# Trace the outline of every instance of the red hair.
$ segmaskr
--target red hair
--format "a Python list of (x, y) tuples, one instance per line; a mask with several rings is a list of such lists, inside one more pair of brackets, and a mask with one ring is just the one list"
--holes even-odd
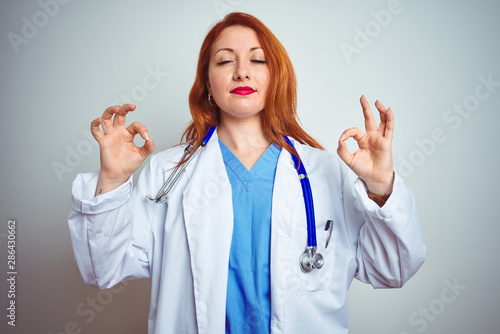
[(274, 34), (259, 20), (248, 14), (235, 12), (227, 15), (209, 31), (201, 47), (195, 80), (189, 95), (189, 105), (192, 117), (192, 121), (183, 133), (182, 140), (194, 142), (194, 148), (198, 147), (210, 127), (219, 124), (220, 118), (219, 108), (209, 104), (206, 84), (208, 80), (208, 71), (212, 46), (224, 29), (233, 26), (242, 26), (247, 27), (255, 31), (265, 55), (270, 76), (269, 86), (262, 116), (262, 126), (267, 137), (276, 145), (284, 148), (296, 156), (296, 151), (283, 140), (283, 136), (290, 136), (302, 143), (320, 149), (324, 149), (319, 143), (303, 130), (299, 123), (297, 112), (297, 103), (296, 80), (294, 69), (286, 51)]

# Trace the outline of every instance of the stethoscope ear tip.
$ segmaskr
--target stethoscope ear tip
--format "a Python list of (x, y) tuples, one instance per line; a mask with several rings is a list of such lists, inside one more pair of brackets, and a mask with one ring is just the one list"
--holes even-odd
[(158, 198), (159, 197), (153, 197), (150, 195), (146, 195), (146, 199), (152, 201), (153, 201), (157, 203), (163, 203), (167, 202), (168, 198), (168, 194), (167, 196), (166, 194), (162, 196)]

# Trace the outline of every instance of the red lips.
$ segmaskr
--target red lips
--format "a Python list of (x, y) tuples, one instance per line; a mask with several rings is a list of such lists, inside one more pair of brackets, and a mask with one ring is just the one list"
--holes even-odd
[(246, 86), (241, 86), (233, 89), (230, 93), (236, 94), (239, 95), (248, 95), (252, 94), (256, 92), (253, 88)]

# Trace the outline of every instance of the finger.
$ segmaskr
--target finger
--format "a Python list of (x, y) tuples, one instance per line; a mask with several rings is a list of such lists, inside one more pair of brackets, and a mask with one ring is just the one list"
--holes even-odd
[(377, 108), (380, 114), (380, 119), (381, 121), (378, 129), (380, 133), (384, 136), (386, 128), (387, 118), (387, 110), (383, 104), (378, 100), (374, 103)]
[(112, 106), (107, 108), (104, 112), (102, 116), (103, 121), (104, 120), (108, 120), (112, 118), (113, 114), (114, 114), (119, 110), (120, 106), (116, 105), (117, 106)]
[(365, 136), (365, 133), (358, 128), (351, 128), (344, 131), (340, 138), (340, 140), (344, 142), (346, 140), (352, 137), (352, 138), (358, 142)]
[(359, 141), (363, 138), (365, 134), (361, 130), (357, 128), (352, 128), (344, 131), (340, 137), (337, 152), (340, 158), (349, 166), (351, 166), (354, 155), (348, 151), (347, 146), (345, 142), (348, 139), (352, 137), (357, 141), (359, 147)]
[(386, 127), (384, 135), (385, 138), (387, 138), (392, 141), (393, 137), (394, 127), (394, 118), (393, 113), (391, 108), (388, 108), (385, 114), (386, 114)]
[(366, 131), (376, 131), (377, 129), (377, 125), (373, 115), (372, 111), (366, 98), (363, 94), (360, 100), (362, 107), (365, 120), (365, 125)]
[(127, 113), (135, 110), (136, 106), (135, 104), (123, 104), (116, 112), (116, 114), (113, 121), (113, 125), (122, 126), (124, 126)]
[(348, 151), (346, 143), (341, 139), (339, 139), (338, 147), (337, 152), (340, 158), (349, 166), (351, 166), (352, 161), (354, 157), (355, 156)]
[(127, 131), (133, 136), (137, 135), (135, 134), (140, 134), (142, 138), (146, 140), (150, 139), (149, 134), (146, 127), (142, 124), (138, 122), (134, 122), (127, 127)]
[(378, 100), (375, 103), (375, 105), (379, 111), (380, 113), (381, 111), (381, 113), (386, 111), (387, 108)]
[(152, 139), (150, 138), (148, 138), (144, 144), (139, 150), (141, 155), (145, 158), (151, 154), (155, 149), (155, 145)]
[(102, 121), (101, 124), (104, 134), (106, 134), (110, 132), (110, 128), (112, 131), (113, 125), (113, 123), (111, 119), (103, 119), (101, 116)]
[(104, 135), (99, 126), (102, 122), (102, 118), (99, 117), (91, 122), (91, 132), (93, 136), (96, 140), (98, 143), (102, 139)]
[(112, 119), (113, 115), (116, 114), (121, 116), (125, 116), (129, 111), (131, 111), (135, 110), (136, 105), (132, 104), (125, 104), (121, 106), (118, 105), (109, 107), (104, 111), (102, 117), (104, 120), (108, 120)]

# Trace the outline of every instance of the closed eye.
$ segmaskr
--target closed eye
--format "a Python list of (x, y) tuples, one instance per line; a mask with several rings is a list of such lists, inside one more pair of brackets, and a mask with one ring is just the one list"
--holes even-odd
[(266, 64), (267, 62), (264, 60), (254, 59), (256, 60), (251, 60), (251, 62), (256, 63)]
[(231, 62), (231, 60), (225, 60), (223, 61), (217, 62), (217, 65), (223, 65), (227, 63)]

